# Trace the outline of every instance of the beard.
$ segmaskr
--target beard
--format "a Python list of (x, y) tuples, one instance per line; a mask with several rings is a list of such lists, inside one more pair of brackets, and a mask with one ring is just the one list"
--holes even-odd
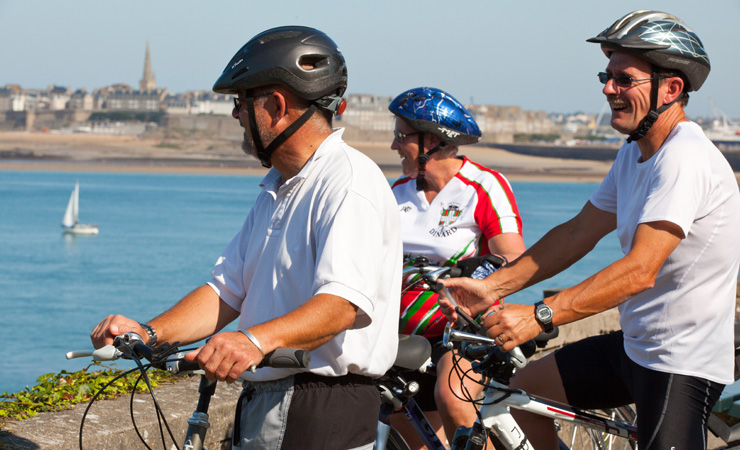
[[(257, 152), (256, 147), (253, 140), (244, 126), (243, 140), (241, 144), (241, 148), (244, 153), (256, 159), (259, 159), (259, 156)], [(272, 141), (276, 138), (278, 134), (270, 130), (259, 130), (259, 123), (258, 126), (258, 132), (261, 138), (263, 148), (267, 148)]]

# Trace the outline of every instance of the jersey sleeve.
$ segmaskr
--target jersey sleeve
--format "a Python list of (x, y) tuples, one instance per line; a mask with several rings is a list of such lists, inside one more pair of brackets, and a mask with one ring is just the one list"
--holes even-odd
[(486, 240), (503, 233), (516, 233), (522, 236), (522, 221), (513, 191), (507, 179), (497, 171), (489, 171), (488, 175), (478, 183), (473, 184), (477, 192), (477, 202), (475, 212), (475, 220)]

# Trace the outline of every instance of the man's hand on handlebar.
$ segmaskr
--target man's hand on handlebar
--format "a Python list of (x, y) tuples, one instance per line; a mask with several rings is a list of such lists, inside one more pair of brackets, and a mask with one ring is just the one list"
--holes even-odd
[(110, 315), (101, 321), (93, 330), (90, 335), (91, 340), (94, 348), (98, 349), (106, 345), (111, 345), (116, 337), (128, 332), (134, 332), (142, 336), (145, 342), (148, 341), (148, 335), (144, 329), (140, 326), (138, 322), (121, 315)]
[(185, 355), (185, 360), (191, 362), (198, 362), (201, 368), (205, 370), (207, 378), (212, 381), (224, 381), (232, 383), (253, 366), (257, 366), (262, 360), (262, 355), (259, 349), (242, 333), (238, 332), (225, 332), (217, 334), (210, 338), (206, 344), (196, 350)]
[(483, 325), (487, 330), (487, 336), (495, 340), (500, 349), (507, 352), (515, 347), (531, 340), (543, 332), (542, 326), (535, 320), (534, 306), (511, 303), (505, 303), (492, 306), (484, 319)]

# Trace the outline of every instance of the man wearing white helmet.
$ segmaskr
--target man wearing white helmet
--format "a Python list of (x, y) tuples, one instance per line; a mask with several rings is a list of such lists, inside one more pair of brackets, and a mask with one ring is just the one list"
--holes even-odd
[[(675, 16), (655, 11), (636, 11), (625, 16), (588, 42), (599, 43), (609, 61), (605, 71), (598, 74), (612, 111), (611, 126), (628, 136), (607, 176), (577, 216), (549, 232), (519, 258), (483, 281), (455, 279), (444, 282), (472, 314), (484, 310), (494, 301), (557, 274), (588, 253), (600, 239), (615, 229), (625, 256), (579, 284), (531, 306), (508, 303), (492, 306), (484, 323), (488, 333), (507, 351), (555, 325), (562, 325), (618, 306), (621, 331), (571, 344), (530, 365), (514, 377), (513, 387), (582, 408), (614, 407), (635, 402), (637, 408), (639, 449), (706, 448), (706, 422), (725, 384), (733, 382), (733, 321), (738, 269), (740, 265), (740, 193), (731, 167), (697, 124), (688, 120), (684, 113), (689, 91), (699, 90), (710, 70), (709, 59), (697, 35)], [(514, 413), (536, 449), (558, 448), (552, 421), (526, 413)]]

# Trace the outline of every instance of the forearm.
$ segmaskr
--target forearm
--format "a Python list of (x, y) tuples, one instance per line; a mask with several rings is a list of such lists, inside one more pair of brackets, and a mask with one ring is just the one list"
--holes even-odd
[(264, 323), (251, 327), (250, 331), (259, 341), (264, 352), (268, 353), (276, 348), (285, 347), (312, 350), (322, 345), (332, 339), (338, 334), (350, 328), (354, 323), (358, 308), (343, 298), (327, 294), (318, 294), (295, 310), (285, 315)]
[(489, 297), (494, 299), (503, 298), (553, 276), (563, 271), (579, 260), (593, 248), (598, 239), (579, 233), (577, 228), (579, 224), (575, 218), (554, 228), (519, 257), (491, 276), (491, 283)]
[(558, 325), (571, 322), (612, 308), (626, 301), (636, 295), (654, 286), (655, 281), (666, 260), (679, 244), (682, 238), (681, 230), (669, 222), (655, 222), (639, 225), (636, 230), (632, 248), (626, 256), (611, 264), (583, 282), (556, 295), (546, 302), (554, 309), (554, 323)]
[(236, 318), (239, 313), (227, 305), (210, 286), (205, 285), (196, 289), (187, 295), (171, 308), (148, 322), (156, 330), (158, 337), (158, 342), (179, 342), (183, 344), (191, 344), (214, 334)]
[(553, 325), (563, 325), (611, 309), (653, 286), (655, 276), (642, 265), (626, 257), (613, 263), (584, 281), (549, 298), (546, 302), (553, 310)]

